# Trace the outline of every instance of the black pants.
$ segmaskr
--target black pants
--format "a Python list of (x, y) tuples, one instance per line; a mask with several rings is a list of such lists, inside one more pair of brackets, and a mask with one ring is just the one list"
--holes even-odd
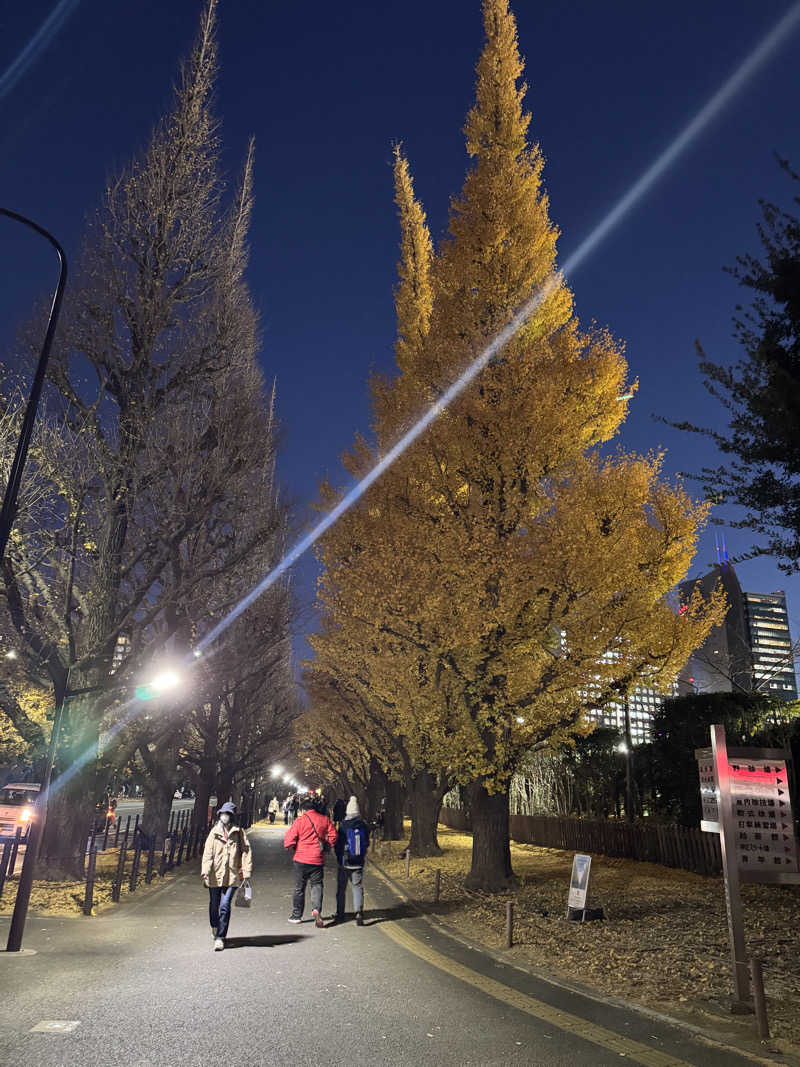
[(322, 865), (309, 864), (293, 861), (293, 865), (295, 877), (295, 886), (293, 894), (293, 901), (292, 918), (301, 918), (304, 910), (306, 884), (310, 883), (311, 908), (321, 911), (322, 906), (324, 869)]

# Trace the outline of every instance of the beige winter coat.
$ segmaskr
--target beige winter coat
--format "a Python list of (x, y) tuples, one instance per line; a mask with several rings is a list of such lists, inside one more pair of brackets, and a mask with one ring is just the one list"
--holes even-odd
[(202, 859), (201, 874), (208, 879), (207, 884), (212, 887), (227, 887), (252, 876), (252, 854), (249, 841), (243, 830), (235, 826), (230, 828), (227, 839), (221, 825), (218, 821), (212, 828), (206, 840)]

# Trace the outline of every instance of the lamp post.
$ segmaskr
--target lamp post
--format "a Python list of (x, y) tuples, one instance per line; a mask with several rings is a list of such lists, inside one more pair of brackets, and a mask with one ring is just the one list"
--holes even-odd
[[(64, 692), (56, 706), (46, 765), (44, 771), (34, 819), (28, 833), (26, 847), (6, 948), (6, 952), (19, 952), (21, 948), (38, 853), (44, 836), (50, 788), (65, 705), (71, 697), (80, 696), (103, 689), (100, 685), (69, 691), (68, 674)], [(136, 695), (139, 700), (147, 700), (176, 688), (182, 681), (180, 674), (175, 670), (163, 670), (148, 685), (137, 687)]]
[(47, 239), (56, 250), (60, 264), (60, 272), (50, 311), (46, 333), (35, 372), (11, 469), (0, 514), (0, 564), (2, 561), (16, 514), (19, 490), (46, 372), (51, 347), (57, 324), (67, 277), (67, 261), (63, 248), (51, 234), (33, 221), (8, 209), (0, 208), (0, 214), (27, 226)]

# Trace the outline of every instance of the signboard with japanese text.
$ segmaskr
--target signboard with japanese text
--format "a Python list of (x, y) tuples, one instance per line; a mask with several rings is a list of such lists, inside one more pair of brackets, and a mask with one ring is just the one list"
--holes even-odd
[(695, 757), (697, 761), (700, 783), (700, 792), (702, 816), (701, 829), (707, 832), (720, 832), (720, 824), (718, 792), (718, 784), (713, 750), (709, 747), (695, 750)]
[(766, 758), (740, 758), (730, 755), (730, 796), (734, 823), (737, 863), (741, 870), (768, 870), (794, 873), (798, 871), (798, 850), (795, 836), (785, 760)]

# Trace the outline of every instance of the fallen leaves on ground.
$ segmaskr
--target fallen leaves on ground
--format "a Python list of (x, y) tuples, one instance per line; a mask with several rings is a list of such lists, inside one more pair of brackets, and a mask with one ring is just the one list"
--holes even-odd
[[(35, 880), (31, 890), (29, 910), (39, 915), (67, 917), (82, 915), (85, 899), (86, 883), (85, 879), (55, 881)], [(119, 849), (111, 849), (97, 854), (95, 883), (93, 897), (93, 913), (112, 902), (112, 889), (119, 858)], [(13, 909), (22, 861), (20, 856), (15, 875), (6, 881), (0, 905), (0, 915), (10, 915)], [(134, 850), (128, 850), (121, 894), (123, 901), (129, 893), (129, 882)], [(136, 892), (145, 891), (146, 854), (142, 853)], [(158, 851), (155, 855), (153, 886), (162, 882), (158, 874), (161, 855)], [(168, 871), (164, 877), (169, 878), (172, 873)]]
[[(375, 861), (415, 899), (463, 934), (497, 950), (505, 947), (506, 900), (515, 901), (514, 945), (509, 954), (519, 962), (629, 1000), (635, 1000), (661, 1010), (676, 1009), (728, 1014), (732, 985), (723, 881), (653, 864), (593, 855), (588, 906), (604, 908), (605, 921), (581, 924), (565, 920), (573, 853), (512, 842), (512, 864), (521, 884), (516, 891), (497, 895), (467, 891), (462, 882), (470, 866), (472, 836), (439, 826), (440, 858), (412, 859), (410, 880), (405, 879), (404, 843), (381, 845)], [(800, 1044), (800, 886), (744, 885), (742, 890), (749, 955), (763, 959), (770, 1023), (773, 1035)], [(440, 905), (432, 906), (435, 869), (441, 870)]]

